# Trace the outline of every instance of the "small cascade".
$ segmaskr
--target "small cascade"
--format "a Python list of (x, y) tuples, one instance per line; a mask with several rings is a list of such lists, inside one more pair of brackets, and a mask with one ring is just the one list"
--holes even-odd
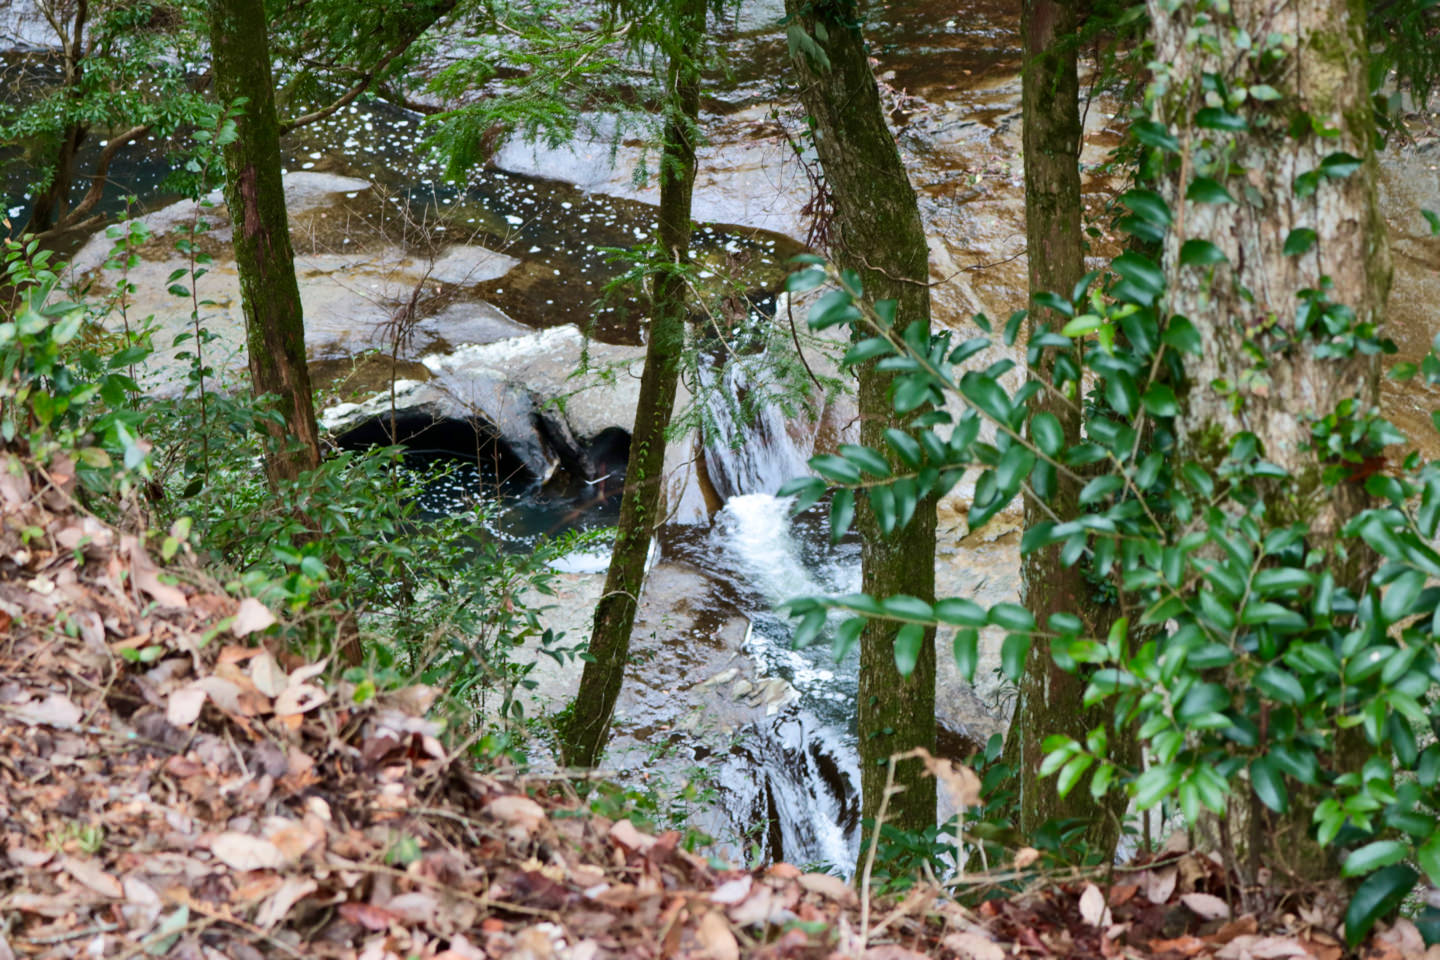
[(796, 441), (794, 427), (781, 407), (767, 393), (771, 363), (764, 354), (735, 356), (725, 363), (721, 373), (702, 369), (700, 376), (707, 421), (704, 455), (707, 474), (722, 500), (746, 494), (774, 494), (786, 480), (808, 473), (806, 462), (810, 454), (810, 442)]
[(801, 711), (794, 711), (759, 729), (754, 729), (731, 747), (729, 754), (708, 759), (721, 800), (715, 807), (728, 813), (730, 822), (721, 829), (743, 828), (746, 824), (767, 824), (763, 833), (745, 838), (746, 844), (758, 844), (768, 861), (810, 866), (823, 865), (846, 871), (853, 869), (859, 844), (860, 798), (855, 786), (860, 779), (853, 746), (846, 745), (834, 732)]

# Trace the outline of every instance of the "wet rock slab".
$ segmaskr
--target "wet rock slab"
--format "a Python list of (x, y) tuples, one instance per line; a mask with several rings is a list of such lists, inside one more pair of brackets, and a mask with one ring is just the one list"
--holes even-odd
[[(474, 289), (507, 273), (519, 262), (508, 255), (478, 246), (446, 245), (426, 255), (377, 235), (364, 218), (372, 199), (367, 181), (321, 173), (291, 172), (284, 177), (305, 324), (307, 351), (314, 360), (353, 357), (370, 349), (398, 353), (403, 360), (469, 335), (492, 339), (522, 329), (477, 295)], [(245, 369), (245, 328), (236, 267), (229, 254), (230, 223), (224, 205), (215, 193), (208, 208), (185, 200), (141, 217), (152, 237), (139, 249), (140, 262), (122, 275), (137, 289), (122, 302), (114, 305), (105, 322), (116, 329), (128, 320), (134, 327), (149, 317), (155, 326), (155, 351), (142, 376), (150, 389), (173, 389), (185, 379), (189, 363), (174, 353), (193, 348), (193, 342), (174, 348), (175, 337), (193, 332), (192, 299), (168, 293), (172, 271), (190, 266), (174, 245), (199, 217), (210, 225), (197, 244), (214, 256), (195, 286), (201, 325), (217, 338), (206, 347), (208, 364), (233, 372)], [(115, 242), (102, 233), (92, 238), (73, 258), (69, 276), (75, 284), (91, 283), (94, 295), (113, 292), (123, 273), (103, 267)], [(416, 322), (396, 328), (396, 316), (411, 316)], [(183, 275), (177, 282), (188, 290), (192, 280)]]

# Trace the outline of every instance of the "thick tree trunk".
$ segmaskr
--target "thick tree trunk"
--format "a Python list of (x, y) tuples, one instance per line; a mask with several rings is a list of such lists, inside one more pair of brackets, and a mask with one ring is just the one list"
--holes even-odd
[[(1329, 336), (1297, 325), (1302, 290), (1322, 290), (1322, 276), (1330, 281), (1329, 300), (1353, 308), (1357, 323), (1382, 324), (1391, 271), (1384, 224), (1377, 208), (1373, 116), (1368, 96), (1364, 4), (1359, 0), (1233, 0), (1228, 16), (1209, 6), (1202, 22), (1195, 4), (1149, 0), (1162, 95), (1156, 98), (1155, 119), (1170, 124), (1180, 143), (1181, 162), (1162, 175), (1161, 189), (1175, 217), (1163, 252), (1171, 312), (1189, 317), (1204, 339), (1203, 355), (1185, 357), (1188, 387), (1179, 418), (1182, 453), (1212, 468), (1239, 432), (1255, 434), (1267, 460), (1284, 468), (1292, 478), (1267, 498), (1267, 518), (1277, 524), (1304, 523), (1311, 549), (1330, 550), (1340, 529), (1367, 502), (1363, 484), (1325, 484), (1322, 462), (1311, 447), (1310, 423), (1353, 398), (1360, 414), (1378, 405), (1378, 365), (1374, 356), (1319, 357), (1315, 349)], [(1325, 860), (1310, 835), (1310, 807), (1296, 801), (1289, 816), (1269, 822), (1259, 802), (1251, 803), (1251, 829), (1268, 832), (1265, 845), (1284, 858), (1274, 866), (1295, 871), (1304, 882)], [(1234, 131), (1194, 123), (1198, 110), (1217, 105), (1201, 84), (1207, 74), (1221, 79), (1230, 91), (1250, 86), (1251, 100), (1235, 109), (1248, 123)], [(1370, 574), (1373, 557), (1366, 550), (1329, 559), (1341, 582), (1356, 586)], [(1214, 265), (1182, 264), (1181, 246), (1197, 239), (1215, 244), (1225, 261)], [(1206, 177), (1223, 187), (1235, 202), (1194, 202), (1197, 177)], [(1289, 36), (1297, 42), (1280, 58), (1257, 55), (1261, 38)], [(1346, 175), (1305, 179), (1328, 159)], [(1360, 162), (1352, 172), (1333, 163), (1341, 153)], [(1259, 83), (1271, 88), (1258, 102), (1253, 95)], [(1243, 49), (1235, 44), (1241, 35), (1256, 42)], [(1218, 44), (1208, 54), (1201, 34)]]
[(660, 172), (661, 190), (658, 231), (661, 255), (652, 279), (651, 322), (615, 543), (602, 597), (597, 607), (586, 662), (573, 709), (560, 732), (562, 760), (569, 765), (590, 767), (597, 763), (605, 745), (628, 658), (630, 636), (644, 580), (648, 552), (657, 524), (668, 430), (675, 400), (687, 315), (687, 284), (676, 268), (687, 263), (691, 232), (691, 203), (696, 170), (695, 140), (700, 94), (699, 62), (706, 17), (704, 0), (686, 0), (677, 22), (681, 53), (672, 56), (668, 74), (671, 91)]
[[(829, 66), (795, 50), (802, 100), (815, 125), (815, 144), (834, 201), (838, 240), (833, 253), (840, 265), (859, 271), (867, 301), (897, 300), (896, 328), (930, 320), (928, 248), (915, 196), (885, 118), (854, 5), (843, 0), (818, 4), (787, 0), (786, 10), (825, 53)], [(900, 676), (893, 657), (894, 627), (876, 620), (861, 636), (858, 716), (862, 777), (862, 816), (874, 818), (882, 801), (888, 758), (916, 747), (935, 749), (935, 648), (933, 632), (927, 632), (917, 664), (909, 678)], [(933, 498), (922, 499), (909, 526), (886, 538), (863, 496), (857, 499), (856, 526), (862, 538), (862, 590), (876, 597), (905, 593), (933, 603), (936, 512)], [(936, 823), (936, 788), (918, 759), (898, 764), (895, 783), (905, 789), (890, 802), (886, 821), (902, 829), (921, 832)], [(893, 376), (876, 370), (872, 361), (859, 370), (858, 397), (862, 442), (875, 450), (887, 450), (882, 431), (896, 422), (889, 394)]]
[[(1027, 254), (1031, 295), (1051, 291), (1067, 299), (1084, 272), (1079, 161), (1082, 133), (1078, 99), (1077, 50), (1078, 9), (1075, 0), (1023, 0), (1022, 9), (1024, 56), (1022, 95)], [(1109, 710), (1083, 708), (1084, 677), (1057, 667), (1044, 640), (1035, 642), (1020, 685), (1005, 756), (1016, 773), (1019, 798), (1019, 830), (1030, 837), (1049, 819), (1089, 820), (1088, 840), (1107, 859), (1113, 854), (1124, 809), (1123, 797), (1098, 805), (1084, 789), (1075, 789), (1064, 800), (1057, 796), (1053, 778), (1040, 778), (1043, 740), (1053, 734), (1067, 734), (1083, 743), (1089, 730), (1106, 721)], [(1059, 544), (1025, 556), (1021, 567), (1024, 603), (1042, 626), (1054, 612), (1080, 614), (1090, 635), (1105, 636), (1114, 617), (1110, 609), (1089, 599), (1095, 593), (1080, 564), (1064, 565)], [(1077, 481), (1061, 476), (1054, 496), (1042, 504), (1027, 496), (1023, 512), (1026, 527), (1053, 519), (1070, 520), (1080, 514)], [(1071, 403), (1046, 390), (1030, 401), (1031, 415), (1049, 411), (1061, 422), (1068, 445), (1081, 443), (1081, 414), (1078, 395)], [(1041, 323), (1059, 327), (1065, 319), (1031, 302), (1032, 329)], [(1051, 377), (1048, 365), (1038, 375)]]
[(233, 241), (245, 317), (252, 388), (256, 396), (273, 395), (286, 427), (271, 427), (275, 448), (265, 463), (272, 482), (295, 477), (320, 464), (319, 442), (304, 343), (303, 313), (295, 274), (282, 179), (279, 139), (264, 10), (262, 0), (211, 0), (209, 9), (216, 95), (228, 105), (243, 97), (246, 101), (237, 120), (237, 138), (223, 149), (226, 172), (225, 194), (233, 225)]

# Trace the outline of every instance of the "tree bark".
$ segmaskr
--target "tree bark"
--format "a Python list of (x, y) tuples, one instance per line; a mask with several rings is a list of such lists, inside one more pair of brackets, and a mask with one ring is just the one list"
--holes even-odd
[[(816, 147), (835, 206), (836, 237), (833, 254), (840, 266), (860, 272), (866, 301), (896, 300), (896, 328), (930, 322), (928, 247), (915, 196), (886, 120), (854, 5), (846, 0), (811, 3), (786, 0), (787, 13), (815, 41), (829, 62), (817, 62), (801, 49), (793, 52), (803, 102), (814, 124)], [(888, 758), (917, 747), (935, 749), (935, 647), (933, 631), (927, 631), (916, 667), (908, 678), (900, 676), (894, 661), (895, 626), (872, 620), (861, 636), (858, 709), (863, 817), (875, 818), (882, 802)], [(905, 593), (933, 603), (936, 513), (933, 496), (921, 500), (908, 527), (886, 538), (864, 496), (857, 497), (856, 526), (862, 540), (862, 590), (875, 597)], [(923, 831), (936, 825), (936, 787), (918, 759), (897, 764), (895, 784), (905, 789), (889, 802), (886, 822), (906, 831)], [(878, 371), (873, 360), (859, 369), (858, 396), (862, 443), (878, 451), (888, 450), (882, 431), (897, 424), (889, 396), (893, 375)]]
[[(1032, 332), (1040, 324), (1063, 325), (1064, 317), (1035, 305), (1034, 294), (1051, 291), (1067, 299), (1085, 271), (1079, 157), (1083, 135), (1078, 99), (1077, 49), (1078, 8), (1075, 0), (1023, 0), (1021, 25), (1024, 47), (1022, 94), (1026, 226)], [(1107, 722), (1109, 710), (1083, 708), (1085, 677), (1062, 670), (1050, 655), (1048, 642), (1036, 639), (1022, 679), (1006, 746), (1006, 758), (1016, 775), (1019, 800), (1019, 828), (1023, 836), (1033, 836), (1048, 819), (1088, 820), (1087, 840), (1108, 861), (1117, 842), (1125, 802), (1120, 795), (1098, 805), (1084, 789), (1074, 789), (1064, 800), (1057, 796), (1053, 778), (1039, 777), (1045, 737), (1062, 733), (1085, 743), (1087, 731)], [(1091, 599), (1095, 592), (1080, 564), (1064, 565), (1059, 544), (1028, 554), (1022, 561), (1023, 602), (1042, 626), (1057, 612), (1075, 613), (1085, 621), (1088, 635), (1105, 637), (1115, 616), (1109, 606)], [(1054, 496), (1043, 505), (1027, 495), (1023, 509), (1026, 528), (1058, 517), (1062, 522), (1079, 516), (1079, 482), (1061, 475)], [(1067, 446), (1081, 443), (1081, 413), (1078, 394), (1071, 403), (1045, 390), (1030, 400), (1031, 415), (1053, 413), (1063, 428)], [(1052, 375), (1053, 360), (1035, 373), (1048, 380)]]
[(671, 56), (668, 72), (670, 91), (660, 172), (659, 253), (652, 280), (651, 321), (616, 536), (602, 597), (596, 610), (587, 659), (572, 712), (560, 729), (562, 761), (569, 765), (591, 767), (597, 763), (607, 740), (628, 657), (630, 636), (645, 578), (646, 563), (659, 513), (667, 432), (674, 407), (687, 315), (687, 284), (679, 268), (688, 263), (691, 234), (691, 205), (696, 169), (695, 141), (700, 99), (700, 54), (704, 39), (706, 9), (703, 0), (685, 0), (676, 22), (678, 52)]
[[(1391, 271), (1384, 223), (1377, 207), (1373, 116), (1368, 95), (1364, 4), (1358, 0), (1234, 0), (1227, 16), (1210, 7), (1203, 23), (1194, 4), (1149, 0), (1159, 89), (1153, 115), (1177, 134), (1181, 161), (1161, 175), (1160, 189), (1175, 216), (1163, 250), (1170, 312), (1188, 317), (1204, 339), (1203, 355), (1184, 357), (1189, 391), (1183, 398), (1178, 425), (1182, 454), (1212, 468), (1239, 432), (1255, 434), (1267, 460), (1284, 468), (1291, 478), (1267, 489), (1267, 518), (1277, 525), (1301, 522), (1309, 528), (1307, 548), (1331, 552), (1329, 564), (1342, 584), (1356, 587), (1373, 571), (1374, 556), (1362, 548), (1340, 558), (1332, 552), (1339, 529), (1368, 502), (1363, 484), (1324, 482), (1324, 467), (1311, 444), (1311, 422), (1353, 399), (1359, 414), (1378, 406), (1378, 364), (1375, 356), (1318, 357), (1314, 349), (1327, 337), (1297, 327), (1301, 290), (1318, 290), (1329, 277), (1329, 300), (1352, 307), (1357, 323), (1382, 324)], [(1281, 859), (1272, 864), (1306, 883), (1326, 860), (1310, 833), (1311, 805), (1296, 801), (1289, 816), (1272, 820), (1257, 800), (1250, 805), (1251, 825)], [(1279, 99), (1244, 104), (1247, 128), (1229, 132), (1195, 124), (1197, 110), (1208, 106), (1201, 80), (1209, 73), (1231, 88), (1266, 83)], [(1253, 50), (1235, 43), (1246, 30), (1253, 39), (1287, 35), (1296, 41), (1277, 62), (1263, 69)], [(1341, 152), (1360, 161), (1347, 176), (1321, 177), (1312, 192), (1296, 189), (1301, 178)], [(1194, 239), (1214, 243), (1225, 259), (1214, 266), (1181, 264), (1181, 245)], [(1208, 177), (1226, 189), (1235, 202), (1196, 202), (1183, 199), (1197, 177)], [(1296, 229), (1314, 230), (1313, 241), (1303, 253), (1284, 252)], [(1210, 52), (1194, 40), (1201, 33), (1216, 40)]]
[[(25, 232), (38, 234), (46, 232), (65, 215), (71, 188), (74, 182), (76, 157), (88, 136), (89, 128), (86, 124), (74, 123), (64, 131), (56, 148), (50, 181), (45, 191), (36, 197)], [(65, 98), (76, 108), (83, 97), (80, 88), (84, 76), (85, 34), (88, 24), (89, 0), (78, 0), (68, 32), (57, 18), (60, 13), (51, 6), (46, 12), (60, 41), (63, 57), (62, 85)]]
[(237, 137), (223, 149), (226, 172), (225, 194), (233, 225), (233, 241), (245, 317), (252, 389), (257, 397), (271, 395), (286, 424), (269, 426), (274, 444), (265, 462), (272, 483), (294, 478), (320, 464), (319, 441), (305, 351), (303, 316), (295, 273), (282, 178), (280, 149), (264, 9), (262, 0), (211, 0), (209, 10), (216, 93), (223, 104), (246, 98), (236, 122)]

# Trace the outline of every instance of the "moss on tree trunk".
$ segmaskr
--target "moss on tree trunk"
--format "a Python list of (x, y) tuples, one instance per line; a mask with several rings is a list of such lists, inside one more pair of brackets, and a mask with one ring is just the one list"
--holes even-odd
[[(798, 50), (794, 53), (803, 102), (814, 123), (815, 145), (834, 201), (837, 238), (833, 255), (842, 266), (859, 271), (867, 301), (896, 300), (896, 325), (902, 329), (917, 321), (929, 327), (928, 248), (915, 196), (886, 121), (854, 5), (846, 2), (809, 3), (786, 0), (787, 12), (824, 52), (828, 65)], [(916, 666), (909, 678), (900, 676), (894, 660), (895, 625), (876, 621), (861, 636), (858, 715), (864, 817), (874, 818), (881, 804), (889, 756), (918, 747), (935, 748), (935, 647), (933, 631), (927, 631)], [(933, 497), (922, 499), (906, 529), (885, 538), (864, 496), (857, 498), (856, 525), (862, 539), (862, 590), (876, 597), (905, 593), (933, 603), (936, 513)], [(898, 764), (895, 783), (905, 789), (890, 801), (886, 821), (902, 829), (921, 832), (936, 823), (936, 789), (920, 761), (911, 759)], [(877, 450), (888, 450), (882, 432), (896, 422), (889, 396), (893, 375), (876, 370), (873, 361), (859, 368), (858, 397), (862, 442)]]
[[(1023, 137), (1027, 254), (1031, 295), (1051, 291), (1067, 299), (1084, 273), (1079, 162), (1082, 134), (1078, 100), (1077, 53), (1078, 9), (1074, 0), (1025, 0), (1021, 7), (1025, 66), (1022, 81)], [(1043, 739), (1052, 734), (1066, 734), (1084, 743), (1089, 729), (1106, 722), (1109, 710), (1083, 708), (1084, 678), (1058, 668), (1045, 641), (1036, 639), (1022, 679), (1006, 746), (1006, 758), (1017, 774), (1020, 831), (1028, 838), (1050, 819), (1087, 820), (1090, 845), (1109, 859), (1118, 840), (1124, 797), (1097, 804), (1084, 789), (1073, 790), (1065, 799), (1057, 795), (1054, 778), (1039, 777)], [(1112, 609), (1091, 599), (1095, 592), (1080, 564), (1064, 565), (1059, 544), (1027, 555), (1022, 562), (1023, 603), (1043, 626), (1056, 611), (1081, 615), (1091, 635), (1104, 636), (1113, 621)], [(1061, 475), (1055, 495), (1042, 504), (1027, 495), (1023, 518), (1027, 527), (1053, 519), (1068, 520), (1079, 515), (1079, 482)], [(1067, 446), (1081, 443), (1081, 420), (1078, 396), (1071, 402), (1044, 390), (1030, 401), (1031, 416), (1048, 411), (1062, 425)], [(1031, 327), (1064, 319), (1037, 307), (1032, 300)], [(1039, 374), (1051, 377), (1049, 364)]]
[(691, 232), (691, 204), (696, 170), (695, 141), (700, 92), (699, 56), (704, 39), (705, 7), (701, 0), (686, 0), (675, 25), (683, 50), (672, 58), (667, 72), (672, 93), (667, 109), (660, 176), (661, 190), (658, 230), (660, 250), (652, 280), (651, 321), (616, 537), (602, 596), (596, 610), (586, 662), (573, 708), (560, 730), (562, 760), (569, 765), (594, 767), (603, 752), (627, 663), (631, 632), (644, 582), (647, 555), (658, 522), (667, 434), (674, 405), (687, 316), (687, 283), (677, 268), (687, 263)]
[(295, 272), (282, 182), (279, 137), (264, 8), (262, 0), (211, 0), (209, 11), (216, 94), (224, 105), (246, 100), (236, 121), (237, 137), (224, 148), (225, 195), (233, 226), (233, 243), (245, 317), (251, 382), (255, 396), (271, 395), (286, 424), (269, 426), (275, 448), (267, 455), (266, 468), (272, 482), (295, 477), (320, 463), (319, 441), (305, 351), (303, 315)]

